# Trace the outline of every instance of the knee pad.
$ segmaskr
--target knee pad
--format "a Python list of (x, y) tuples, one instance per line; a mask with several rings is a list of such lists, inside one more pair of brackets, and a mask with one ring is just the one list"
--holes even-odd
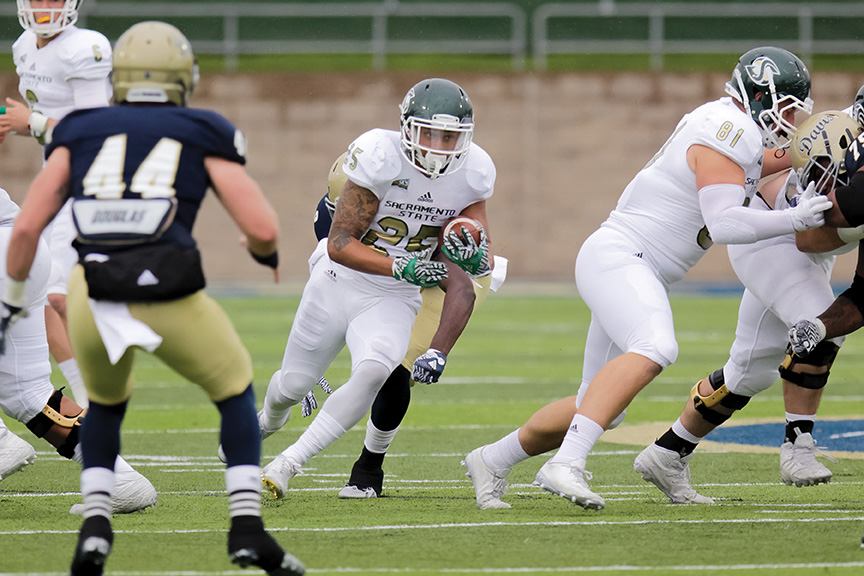
[(25, 424), (31, 432), (39, 438), (43, 438), (48, 431), (52, 426), (57, 425), (66, 428), (74, 429), (80, 426), (80, 421), (83, 417), (84, 411), (75, 416), (71, 417), (64, 416), (60, 412), (61, 402), (63, 395), (60, 390), (55, 390), (52, 394), (42, 411)]
[(63, 444), (56, 448), (57, 453), (67, 459), (73, 459), (75, 448), (79, 443), (80, 425), (76, 425), (71, 429), (69, 434)]
[[(787, 350), (787, 355), (779, 369), (780, 376), (785, 380), (800, 387), (815, 390), (823, 388), (827, 383), (831, 368), (839, 350), (839, 346), (828, 340), (824, 340), (817, 345), (813, 352), (802, 359), (791, 352), (791, 348)], [(794, 369), (798, 365), (805, 366), (822, 367), (826, 368), (825, 372), (820, 374), (813, 374), (800, 372)]]
[(694, 403), (694, 407), (703, 417), (708, 422), (716, 426), (723, 424), (732, 415), (717, 411), (714, 406), (720, 406), (733, 411), (742, 409), (750, 401), (749, 397), (733, 393), (726, 386), (722, 368), (709, 375), (707, 379), (714, 392), (706, 396), (702, 396), (699, 391), (701, 380), (695, 384), (691, 391), (691, 399)]

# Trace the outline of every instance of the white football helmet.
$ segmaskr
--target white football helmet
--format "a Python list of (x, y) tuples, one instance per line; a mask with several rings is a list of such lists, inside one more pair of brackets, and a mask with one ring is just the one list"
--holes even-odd
[[(30, 0), (17, 0), (17, 13), (20, 25), (26, 30), (30, 30), (39, 36), (45, 38), (53, 37), (77, 22), (79, 0), (64, 0), (61, 7), (50, 8), (46, 7), (33, 8)], [(49, 15), (38, 20), (34, 14), (38, 13), (48, 13)]]

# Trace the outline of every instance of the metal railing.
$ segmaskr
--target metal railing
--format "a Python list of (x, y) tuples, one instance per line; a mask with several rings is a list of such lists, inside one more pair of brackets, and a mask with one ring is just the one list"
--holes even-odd
[[(806, 61), (811, 61), (813, 53), (828, 54), (861, 54), (864, 47), (864, 26), (858, 29), (863, 31), (857, 38), (818, 40), (814, 38), (814, 18), (864, 18), (864, 4), (858, 3), (845, 4), (731, 3), (634, 3), (622, 4), (606, 1), (594, 5), (582, 4), (553, 3), (540, 5), (532, 14), (532, 29), (534, 69), (546, 70), (549, 54), (649, 54), (651, 67), (659, 70), (663, 68), (664, 56), (670, 54), (706, 54), (741, 53), (758, 45), (779, 45), (791, 50)], [(669, 18), (713, 19), (766, 19), (765, 35), (758, 38), (678, 40), (667, 38), (666, 23)], [(584, 18), (598, 21), (628, 18), (647, 19), (648, 37), (640, 39), (627, 38), (591, 39), (549, 39), (550, 21), (563, 18)], [(778, 18), (797, 19), (796, 39), (770, 37)]]
[[(507, 3), (485, 3), (481, 4), (448, 2), (401, 4), (397, 1), (371, 2), (319, 2), (307, 4), (255, 3), (232, 4), (215, 2), (141, 3), (136, 4), (114, 3), (101, 3), (91, 0), (82, 5), (79, 25), (86, 28), (89, 17), (155, 19), (215, 17), (222, 19), (222, 38), (218, 40), (193, 39), (196, 52), (203, 54), (216, 54), (225, 56), (225, 68), (236, 70), (240, 54), (371, 54), (374, 69), (385, 69), (387, 54), (510, 54), (512, 70), (524, 70), (527, 48), (526, 32), (528, 27), (525, 13), (518, 5)], [(366, 40), (332, 37), (311, 39), (273, 38), (241, 38), (240, 29), (242, 19), (291, 18), (358, 18), (371, 20), (371, 32)], [(498, 39), (479, 39), (475, 37), (438, 39), (430, 38), (403, 40), (389, 38), (390, 19), (399, 17), (465, 20), (470, 19), (502, 19), (509, 22), (509, 36)], [(0, 15), (15, 15), (15, 7), (5, 1), (0, 7)]]
[[(190, 18), (200, 22), (202, 18), (221, 20), (217, 39), (191, 38), (198, 53), (224, 56), (226, 70), (236, 70), (240, 54), (370, 54), (374, 69), (386, 69), (388, 54), (509, 54), (512, 70), (523, 70), (530, 55), (533, 69), (546, 70), (551, 54), (649, 54), (652, 69), (663, 69), (665, 55), (682, 54), (740, 53), (757, 45), (773, 44), (789, 48), (808, 62), (814, 54), (862, 54), (864, 50), (864, 3), (765, 3), (617, 3), (613, 0), (600, 0), (596, 3), (541, 3), (529, 16), (514, 3), (429, 2), (404, 4), (396, 0), (373, 2), (257, 3), (210, 2), (142, 3), (109, 3), (89, 0), (82, 5), (80, 25), (86, 27), (89, 18), (116, 20)], [(685, 18), (703, 24), (711, 19), (766, 21), (756, 38), (671, 38), (669, 21)], [(301, 39), (285, 31), (256, 35), (242, 32), (252, 21), (293, 17), (324, 20), (342, 19), (341, 28), (335, 26), (330, 34)], [(580, 38), (578, 32), (563, 33), (567, 19), (610, 27), (629, 19), (646, 33), (630, 33), (627, 38), (608, 32), (608, 37)], [(814, 32), (818, 20), (828, 18), (861, 19), (860, 33), (847, 37), (817, 38)], [(422, 18), (458, 20), (463, 37), (440, 38), (423, 28)], [(399, 38), (396, 19), (418, 19), (417, 29), (426, 32), (409, 40)], [(465, 33), (465, 21), (478, 31), (496, 19), (507, 27), (496, 26), (496, 33)], [(0, 3), (0, 17), (14, 17), (15, 7), (9, 2)], [(777, 18), (796, 21), (797, 25), (781, 27), (776, 24)], [(12, 38), (0, 38), (0, 44), (11, 44), (18, 30), (8, 30)], [(350, 34), (346, 37), (345, 21), (352, 19)], [(529, 26), (531, 34), (530, 53), (528, 38)]]

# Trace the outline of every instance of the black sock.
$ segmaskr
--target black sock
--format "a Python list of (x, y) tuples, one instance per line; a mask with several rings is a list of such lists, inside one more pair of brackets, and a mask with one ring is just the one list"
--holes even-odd
[(787, 421), (785, 429), (785, 441), (794, 443), (799, 435), (807, 433), (812, 434), (815, 425), (815, 421), (803, 420), (797, 420), (795, 421)]
[(682, 457), (684, 457), (692, 453), (695, 449), (697, 444), (685, 440), (681, 438), (670, 429), (665, 434), (655, 441), (658, 446), (677, 453)]

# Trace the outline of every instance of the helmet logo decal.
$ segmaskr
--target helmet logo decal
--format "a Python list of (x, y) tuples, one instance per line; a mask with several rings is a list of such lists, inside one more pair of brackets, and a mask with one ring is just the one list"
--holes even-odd
[(821, 136), (825, 142), (827, 148), (830, 154), (830, 143), (824, 131), (825, 127), (833, 120), (838, 117), (831, 115), (826, 115), (819, 119), (817, 123), (809, 133), (800, 139), (799, 145), (799, 149), (803, 152), (809, 155), (813, 147), (814, 140), (815, 140)]
[(770, 86), (773, 77), (780, 75), (780, 70), (773, 60), (765, 56), (760, 56), (750, 64), (744, 67), (751, 80), (758, 86)]

